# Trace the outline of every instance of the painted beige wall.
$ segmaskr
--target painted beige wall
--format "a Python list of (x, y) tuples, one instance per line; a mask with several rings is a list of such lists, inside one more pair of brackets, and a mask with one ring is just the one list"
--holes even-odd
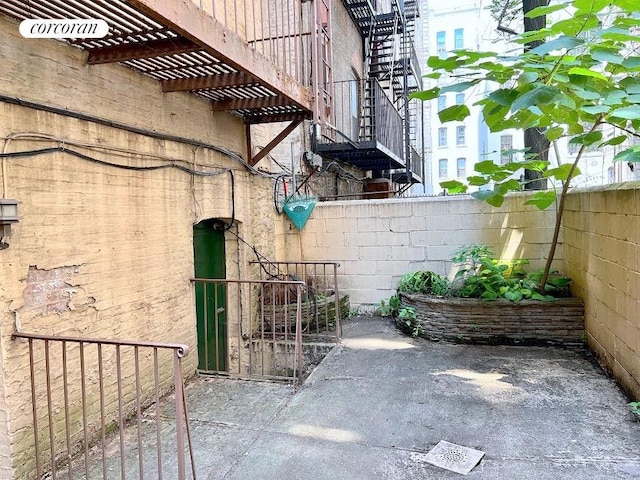
[[(192, 225), (206, 218), (236, 219), (236, 232), (266, 255), (274, 257), (275, 216), (271, 203), (271, 180), (250, 174), (237, 160), (208, 148), (163, 140), (39, 110), (0, 102), (0, 136), (5, 153), (62, 146), (103, 161), (136, 167), (175, 164), (201, 171), (223, 172), (216, 176), (195, 176), (173, 168), (150, 171), (133, 171), (102, 165), (61, 152), (4, 160), (1, 194), (19, 200), (20, 223), (14, 225), (9, 248), (0, 252), (0, 353), (4, 375), (0, 377), (0, 477), (19, 478), (34, 470), (28, 350), (27, 343), (10, 339), (17, 325), (26, 332), (187, 343), (192, 350), (185, 363), (187, 375), (194, 373), (197, 359), (193, 290), (189, 279), (193, 276)], [(3, 95), (80, 112), (131, 126), (210, 143), (241, 154), (246, 144), (241, 120), (228, 114), (212, 113), (208, 103), (186, 93), (162, 94), (159, 83), (118, 65), (86, 66), (84, 51), (53, 40), (26, 40), (17, 34), (17, 24), (0, 16), (0, 56), (4, 59), (0, 80)], [(249, 276), (247, 263), (252, 251), (227, 234), (227, 272), (234, 278)], [(78, 426), (79, 382), (70, 391), (74, 427)], [(59, 350), (55, 350), (54, 382), (60, 382)], [(230, 168), (235, 176), (235, 212), (232, 208)], [(133, 401), (131, 380), (127, 382), (126, 402)], [(63, 432), (64, 424), (56, 412), (56, 431)], [(109, 411), (113, 413), (116, 395), (109, 395)], [(42, 355), (37, 357), (37, 371), (43, 372)], [(147, 389), (153, 377), (145, 374), (143, 387)], [(114, 376), (113, 362), (104, 366)], [(170, 375), (170, 368), (162, 368), (163, 377)], [(87, 369), (95, 375), (95, 365), (89, 363)], [(55, 408), (57, 413), (63, 408), (59, 398)], [(130, 365), (125, 365), (125, 375), (130, 375)], [(69, 354), (77, 360), (77, 348)]]

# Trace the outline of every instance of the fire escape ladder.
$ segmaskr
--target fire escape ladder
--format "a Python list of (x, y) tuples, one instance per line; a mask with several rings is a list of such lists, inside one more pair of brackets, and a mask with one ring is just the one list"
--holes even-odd
[(364, 81), (361, 86), (363, 92), (362, 111), (360, 117), (360, 138), (363, 139), (375, 138), (375, 101), (372, 82), (372, 62), (374, 54), (373, 51), (373, 42), (375, 27), (375, 21), (373, 21), (369, 27), (369, 31), (365, 45), (365, 52)]
[(314, 144), (324, 138), (334, 138), (335, 111), (333, 107), (334, 95), (332, 52), (332, 27), (331, 0), (316, 0), (313, 4), (313, 12), (314, 18), (312, 22), (311, 41), (312, 45), (311, 49), (312, 55), (311, 61), (312, 69), (312, 93), (315, 102), (313, 120), (315, 130), (312, 139)]
[(320, 29), (321, 35), (321, 49), (318, 59), (322, 66), (322, 83), (323, 81), (322, 96), (324, 115), (325, 119), (330, 118), (333, 102), (334, 94), (332, 52), (332, 27), (331, 0), (317, 0), (322, 13)]

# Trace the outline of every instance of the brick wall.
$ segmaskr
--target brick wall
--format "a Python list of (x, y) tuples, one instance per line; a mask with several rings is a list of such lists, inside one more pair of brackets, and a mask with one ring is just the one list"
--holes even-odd
[[(5, 197), (20, 199), (20, 222), (14, 226), (9, 248), (0, 251), (0, 313), (2, 373), (0, 387), (0, 478), (21, 478), (34, 470), (33, 461), (28, 349), (26, 343), (9, 338), (18, 324), (24, 332), (186, 343), (193, 348), (186, 360), (186, 374), (193, 374), (197, 362), (193, 291), (190, 279), (193, 275), (193, 225), (206, 218), (237, 219), (236, 232), (266, 254), (273, 257), (275, 220), (271, 203), (271, 181), (250, 174), (236, 160), (208, 148), (163, 140), (57, 114), (0, 102), (0, 133), (6, 153), (61, 146), (97, 159), (134, 167), (175, 164), (198, 170), (233, 169), (235, 177), (235, 213), (232, 209), (231, 175), (194, 176), (173, 168), (150, 171), (133, 171), (107, 166), (61, 152), (4, 160), (2, 172)], [(16, 24), (0, 16), (0, 52), (4, 65), (0, 78), (4, 95), (80, 112), (156, 132), (186, 137), (242, 153), (246, 145), (242, 120), (223, 113), (212, 114), (208, 103), (191, 95), (179, 93), (163, 94), (157, 82), (117, 65), (86, 66), (84, 52), (54, 40), (27, 40), (18, 35)], [(231, 236), (227, 238), (227, 271), (236, 278), (245, 276), (246, 262), (252, 255)], [(72, 410), (79, 408), (79, 381), (70, 391)], [(126, 382), (124, 397), (132, 402), (133, 382)], [(113, 412), (116, 396), (110, 394), (108, 411)], [(56, 430), (61, 433), (65, 423), (56, 416)], [(57, 365), (53, 374), (59, 382), (61, 368)], [(145, 390), (153, 378), (145, 374)], [(170, 368), (161, 370), (164, 377), (170, 375)], [(36, 370), (43, 371), (41, 355)], [(124, 365), (125, 374), (129, 376), (130, 366)]]

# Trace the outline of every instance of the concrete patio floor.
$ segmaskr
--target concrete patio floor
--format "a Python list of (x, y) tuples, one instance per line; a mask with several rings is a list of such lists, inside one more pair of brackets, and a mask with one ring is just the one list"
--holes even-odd
[[(485, 457), (466, 477), (480, 479), (640, 479), (640, 422), (636, 422), (616, 384), (593, 362), (585, 351), (553, 348), (451, 345), (411, 339), (398, 332), (388, 319), (362, 316), (345, 323), (343, 343), (335, 347), (296, 394), (286, 385), (218, 379), (197, 379), (188, 385), (187, 392), (198, 479), (358, 480), (387, 479), (451, 479), (463, 476), (426, 463), (425, 454), (441, 440), (484, 451)], [(156, 478), (147, 472), (144, 478)]]

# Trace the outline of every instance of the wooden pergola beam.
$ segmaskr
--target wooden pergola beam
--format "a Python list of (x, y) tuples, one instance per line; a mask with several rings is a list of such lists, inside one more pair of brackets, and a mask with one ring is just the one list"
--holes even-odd
[(195, 77), (177, 79), (161, 80), (162, 92), (192, 91), (193, 90), (212, 89), (247, 85), (256, 82), (255, 78), (243, 72), (231, 73), (219, 74)]
[(305, 113), (295, 112), (297, 113), (278, 113), (266, 115), (254, 116), (245, 116), (244, 120), (245, 124), (256, 124), (273, 123), (290, 122), (296, 120), (302, 121), (311, 119), (311, 114)]
[(266, 88), (277, 93), (290, 104), (294, 105), (303, 110), (312, 111), (314, 99), (309, 89), (290, 76), (285, 74), (263, 55), (257, 52), (236, 35), (231, 35), (222, 23), (214, 20), (209, 14), (199, 7), (191, 0), (127, 0), (127, 4), (180, 35), (191, 40), (216, 58), (230, 66), (235, 70), (247, 72), (260, 79), (260, 84)]
[(269, 107), (282, 106), (286, 104), (287, 100), (277, 95), (276, 96), (255, 98), (235, 99), (220, 101), (212, 101), (212, 111), (227, 111), (231, 110), (254, 109)]
[(150, 58), (179, 53), (189, 52), (202, 49), (202, 48), (186, 38), (179, 37), (170, 39), (154, 40), (142, 43), (134, 43), (116, 46), (97, 48), (89, 50), (89, 55), (87, 61), (88, 64), (100, 64), (121, 62), (130, 60)]
[(288, 125), (267, 145), (254, 156), (252, 156), (251, 125), (246, 123), (245, 128), (246, 128), (247, 146), (250, 166), (254, 166), (281, 142), (296, 128), (303, 122), (302, 118), (294, 120)]

